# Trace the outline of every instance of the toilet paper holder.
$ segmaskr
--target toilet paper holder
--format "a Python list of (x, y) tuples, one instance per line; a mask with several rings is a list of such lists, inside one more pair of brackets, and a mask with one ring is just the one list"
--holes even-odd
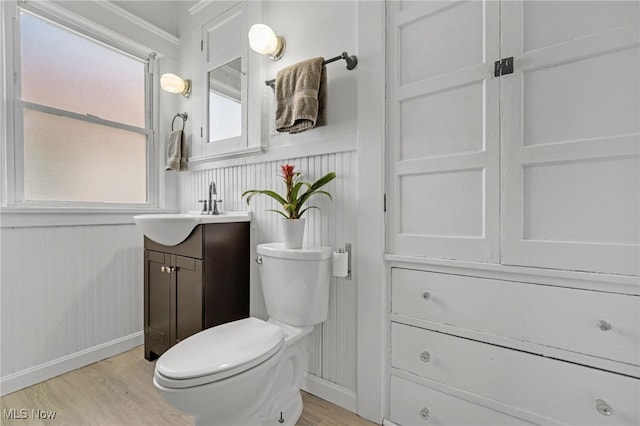
[(345, 247), (337, 250), (337, 253), (347, 253), (347, 275), (343, 279), (350, 280), (352, 279), (351, 268), (351, 253), (352, 247), (351, 243), (345, 243)]

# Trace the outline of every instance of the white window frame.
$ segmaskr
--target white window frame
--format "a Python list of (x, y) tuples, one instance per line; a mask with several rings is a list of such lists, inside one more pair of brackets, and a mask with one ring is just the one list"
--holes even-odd
[[(158, 64), (156, 54), (149, 49), (50, 2), (37, 2), (23, 3), (7, 2), (1, 6), (5, 32), (0, 37), (2, 44), (5, 76), (0, 75), (4, 86), (3, 109), (7, 113), (3, 115), (5, 132), (2, 147), (3, 183), (1, 192), (3, 213), (20, 212), (72, 212), (101, 213), (110, 212), (117, 213), (156, 210), (160, 208), (160, 155), (162, 150), (158, 148), (158, 110), (153, 107), (159, 103)], [(88, 202), (60, 201), (42, 201), (24, 200), (24, 190), (23, 181), (24, 175), (22, 125), (22, 110), (25, 106), (33, 110), (59, 115), (64, 117), (126, 130), (147, 135), (147, 172), (146, 181), (147, 201), (143, 203)], [(21, 99), (20, 40), (19, 15), (21, 10), (53, 23), (73, 32), (147, 63), (147, 72), (145, 80), (145, 129), (95, 117), (31, 103)]]

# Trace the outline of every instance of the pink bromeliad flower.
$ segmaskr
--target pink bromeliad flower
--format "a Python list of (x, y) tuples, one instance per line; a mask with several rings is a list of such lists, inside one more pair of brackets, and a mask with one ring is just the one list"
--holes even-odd
[(295, 166), (287, 164), (281, 166), (281, 177), (284, 179), (287, 191), (287, 200), (290, 204), (291, 200), (291, 192), (293, 189), (294, 183), (294, 179), (300, 176), (300, 172), (295, 172)]

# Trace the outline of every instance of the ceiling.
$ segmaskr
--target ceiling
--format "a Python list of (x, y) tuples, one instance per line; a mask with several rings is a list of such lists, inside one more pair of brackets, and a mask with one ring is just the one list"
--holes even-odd
[(171, 34), (178, 36), (178, 18), (180, 10), (191, 6), (198, 2), (189, 0), (111, 0), (112, 3), (166, 31)]

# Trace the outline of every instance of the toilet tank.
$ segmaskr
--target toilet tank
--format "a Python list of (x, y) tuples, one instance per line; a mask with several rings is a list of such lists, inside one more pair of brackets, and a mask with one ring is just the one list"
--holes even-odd
[(271, 318), (290, 325), (299, 326), (310, 326), (326, 321), (328, 309), (332, 251), (330, 247), (319, 247), (299, 249), (285, 249), (283, 243), (270, 243), (257, 245), (258, 260), (260, 275), (267, 311)]

